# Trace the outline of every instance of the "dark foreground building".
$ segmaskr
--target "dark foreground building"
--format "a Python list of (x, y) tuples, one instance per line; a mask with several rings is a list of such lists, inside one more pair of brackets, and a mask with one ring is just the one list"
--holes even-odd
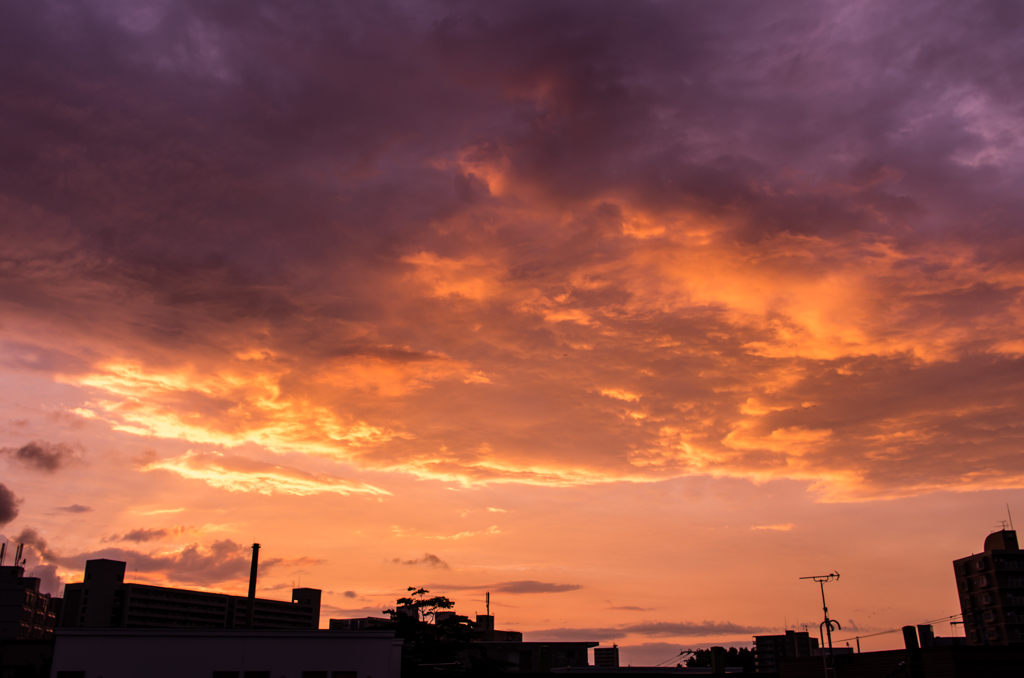
[[(921, 649), (916, 654), (903, 650), (896, 650), (838, 655), (834, 658), (836, 678), (1020, 678), (1024, 673), (1024, 651), (1021, 647), (965, 646), (936, 646)], [(784, 660), (780, 661), (777, 674), (779, 678), (820, 678), (824, 675), (822, 659), (817, 657)]]
[(1024, 554), (1019, 547), (1015, 531), (1005, 529), (991, 534), (984, 540), (984, 552), (953, 561), (965, 631), (969, 646), (999, 646), (1024, 644)]
[[(124, 582), (126, 563), (107, 559), (87, 560), (83, 582), (65, 586), (64, 609), (60, 626), (66, 628), (112, 628), (141, 629), (176, 628), (243, 629), (248, 627), (248, 597)], [(293, 589), (291, 602), (255, 598), (251, 629), (317, 629), (319, 625), (321, 590), (300, 588)]]
[[(497, 672), (522, 672), (547, 673), (556, 669), (583, 669), (589, 667), (588, 650), (600, 644), (590, 641), (523, 642), (522, 632), (495, 629), (494, 615), (476, 615), (476, 622), (470, 622), (472, 629), (471, 634), (454, 659), (464, 669), (479, 672), (486, 670)], [(329, 619), (330, 630), (372, 633), (376, 630), (396, 628), (396, 623), (390, 619), (370, 617), (346, 619)], [(457, 616), (455, 612), (438, 612), (434, 618), (434, 624), (442, 624), (447, 620)], [(407, 651), (416, 648), (413, 642), (405, 646)], [(406, 657), (407, 664), (412, 658)], [(440, 665), (437, 670), (445, 668)]]
[(186, 676), (202, 678), (400, 678), (402, 642), (390, 631), (349, 632), (322, 630), (226, 630), (176, 629), (154, 630), (119, 629), (58, 629), (52, 664), (53, 676), (72, 678), (178, 678)]
[(48, 594), (39, 591), (40, 579), (32, 577), (24, 577), (24, 568), (16, 564), (12, 566), (0, 566), (0, 640), (38, 640), (52, 637), (61, 603), (61, 598), (53, 598)]
[(784, 635), (770, 635), (754, 636), (754, 651), (757, 673), (772, 673), (777, 671), (778, 664), (781, 660), (817, 656), (821, 657), (818, 645), (818, 639), (811, 637), (807, 631), (799, 632), (788, 629)]

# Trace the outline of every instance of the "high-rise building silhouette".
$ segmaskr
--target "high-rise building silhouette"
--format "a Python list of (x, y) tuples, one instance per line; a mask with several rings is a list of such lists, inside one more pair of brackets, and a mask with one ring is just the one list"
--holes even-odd
[(1020, 550), (1015, 531), (1003, 529), (989, 535), (985, 540), (983, 552), (955, 560), (954, 567), (965, 631), (969, 645), (1007, 645), (1024, 643), (1024, 553)]
[(280, 601), (254, 598), (251, 616), (249, 597), (124, 582), (126, 563), (107, 559), (87, 560), (83, 582), (65, 586), (65, 605), (60, 626), (68, 628), (136, 628), (282, 629), (318, 629), (322, 591), (308, 588), (292, 589), (292, 601)]

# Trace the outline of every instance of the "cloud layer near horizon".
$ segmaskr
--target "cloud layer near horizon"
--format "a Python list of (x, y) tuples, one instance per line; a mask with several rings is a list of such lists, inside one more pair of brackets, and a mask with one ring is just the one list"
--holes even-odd
[(374, 491), (378, 489), (215, 451), (254, 443), (274, 453), (299, 452), (342, 461), (359, 470), (397, 471), (464, 484), (507, 482), (562, 485), (703, 475), (809, 480), (825, 499), (868, 499), (948, 489), (1020, 487), (1024, 479), (1019, 413), (1024, 406), (1024, 268), (1021, 263), (1024, 54), (1020, 6), (983, 2), (907, 7), (881, 3), (788, 3), (784, 8), (732, 3), (351, 3), (294, 9), (267, 3), (39, 3), (13, 4), (0, 31), (0, 118), (8, 132), (0, 141), (0, 300), (3, 364), (86, 389), (90, 402), (73, 413), (128, 433), (189, 441), (202, 450), (149, 465), (230, 490), (296, 493)]

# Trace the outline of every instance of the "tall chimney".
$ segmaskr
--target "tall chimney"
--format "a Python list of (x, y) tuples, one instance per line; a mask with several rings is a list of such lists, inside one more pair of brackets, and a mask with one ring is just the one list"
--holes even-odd
[(256, 587), (258, 566), (258, 557), (260, 546), (257, 542), (252, 545), (252, 556), (248, 595), (247, 623), (246, 628), (253, 629)]

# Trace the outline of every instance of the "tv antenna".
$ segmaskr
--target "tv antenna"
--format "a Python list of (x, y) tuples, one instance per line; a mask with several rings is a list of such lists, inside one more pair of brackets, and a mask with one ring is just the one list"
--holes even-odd
[(1014, 530), (1012, 518), (1009, 505), (1008, 502), (1006, 505), (1008, 517), (1010, 525), (1010, 530)]
[[(827, 635), (828, 650), (827, 660), (824, 651), (822, 652), (826, 676), (829, 674), (829, 660), (832, 659), (832, 638), (831, 634), (832, 630), (841, 630), (841, 625), (836, 621), (829, 618), (827, 606), (824, 591), (824, 584), (830, 582), (839, 580), (840, 575), (836, 570), (832, 574), (803, 577), (799, 578), (802, 580), (812, 580), (820, 585), (824, 615), (824, 620), (819, 626), (819, 636), (823, 630)], [(834, 664), (833, 660), (832, 675), (835, 675)]]

